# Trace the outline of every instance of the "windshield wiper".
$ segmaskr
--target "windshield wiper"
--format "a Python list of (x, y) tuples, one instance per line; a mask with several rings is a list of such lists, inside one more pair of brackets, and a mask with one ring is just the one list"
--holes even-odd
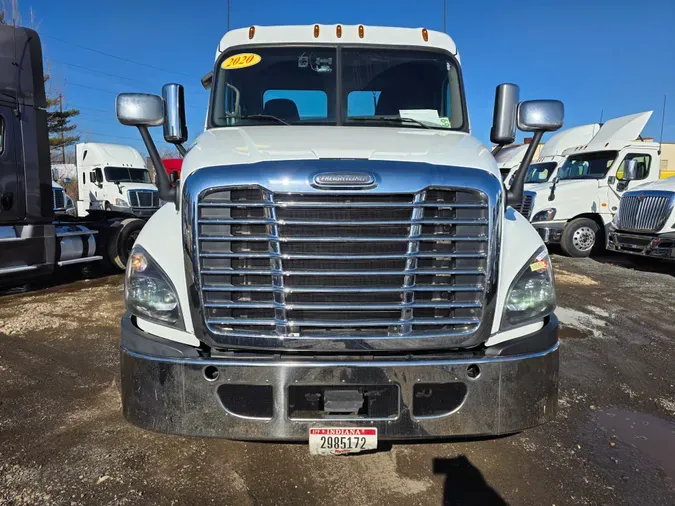
[(273, 115), (262, 114), (240, 115), (228, 114), (224, 117), (231, 118), (241, 120), (261, 120), (274, 121), (280, 124), (288, 125), (290, 126), (291, 124), (283, 119)]
[[(392, 116), (369, 116), (367, 117), (347, 117), (347, 121), (378, 122), (408, 123), (417, 125), (427, 129), (431, 129), (432, 127), (418, 120), (412, 118), (408, 118)], [(440, 124), (437, 128), (444, 128)]]

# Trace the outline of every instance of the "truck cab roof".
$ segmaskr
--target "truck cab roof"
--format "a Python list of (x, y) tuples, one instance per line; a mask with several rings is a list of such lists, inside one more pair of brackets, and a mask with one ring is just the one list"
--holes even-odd
[(81, 143), (76, 145), (77, 166), (99, 166), (103, 167), (110, 166), (119, 167), (146, 168), (145, 160), (137, 150), (129, 146), (124, 145), (101, 143)]
[(394, 45), (443, 49), (452, 54), (459, 60), (459, 54), (452, 38), (444, 33), (423, 28), (407, 28), (360, 25), (288, 25), (284, 26), (254, 26), (232, 30), (226, 33), (221, 39), (216, 54), (216, 61), (223, 52), (232, 47), (251, 45), (311, 44), (370, 45)]

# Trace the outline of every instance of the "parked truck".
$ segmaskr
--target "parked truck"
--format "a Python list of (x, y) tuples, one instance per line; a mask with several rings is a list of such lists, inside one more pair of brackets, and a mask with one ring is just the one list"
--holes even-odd
[(56, 267), (89, 262), (105, 262), (122, 270), (134, 241), (145, 221), (132, 218), (92, 213), (86, 220), (68, 215), (68, 201), (62, 187), (52, 181), (41, 46), (38, 34), (30, 29), (0, 25), (0, 284), (6, 285), (36, 277), (48, 277)]
[[(606, 121), (587, 144), (569, 148), (562, 153), (565, 162), (558, 169), (557, 175), (549, 182), (527, 187), (523, 201), (523, 213), (532, 223), (547, 244), (559, 244), (566, 255), (577, 257), (589, 256), (595, 248), (605, 248), (609, 230), (608, 226), (619, 209), (619, 202), (623, 192), (640, 184), (658, 180), (660, 176), (660, 150), (659, 143), (636, 141), (652, 113), (649, 111)], [(625, 162), (635, 159), (638, 166), (637, 179), (630, 181), (623, 177)]]
[(312, 25), (244, 28), (227, 32), (217, 47), (214, 70), (202, 80), (211, 94), (205, 129), (185, 155), (177, 189), (171, 186), (148, 128), (163, 125), (165, 139), (185, 151), (186, 132), (183, 88), (176, 84), (164, 85), (163, 96), (122, 93), (115, 106), (120, 123), (138, 127), (156, 169), (159, 194), (167, 202), (140, 232), (128, 264), (121, 335), (121, 386), (124, 416), (133, 423), (155, 431), (239, 439), (308, 440), (312, 453), (343, 453), (376, 447), (378, 439), (508, 434), (551, 420), (557, 410), (558, 346), (552, 267), (544, 243), (528, 221), (512, 208), (521, 202), (525, 170), (544, 131), (561, 128), (563, 104), (554, 100), (518, 101), (518, 87), (508, 83), (497, 88), (491, 141), (499, 148), (514, 141), (517, 126), (535, 136), (511, 190), (505, 192), (495, 158), (470, 132), (459, 53), (450, 36), (430, 30), (368, 26)]
[(519, 144), (517, 145), (507, 146), (500, 150), (495, 156), (502, 179), (507, 187), (509, 186), (523, 159), (529, 147), (527, 144)]
[[(537, 159), (529, 167), (525, 180), (526, 190), (528, 185), (537, 184), (549, 181), (557, 175), (557, 169), (564, 163), (565, 159), (561, 154), (567, 149), (588, 143), (600, 128), (600, 124), (592, 124), (575, 127), (561, 131), (552, 136), (542, 145)], [(504, 182), (508, 189), (511, 185), (528, 146), (524, 144), (505, 148), (496, 156)], [(528, 211), (526, 198), (523, 208), (518, 210), (525, 215)], [(504, 152), (510, 149), (509, 154), (505, 157)]]
[[(565, 130), (557, 133), (550, 138), (543, 146), (536, 161), (530, 165), (525, 179), (526, 189), (529, 189), (528, 185), (544, 183), (550, 181), (556, 177), (558, 170), (564, 163), (566, 159), (563, 154), (567, 149), (588, 143), (599, 130), (600, 124), (590, 124), (571, 128)], [(510, 178), (512, 180), (514, 176), (512, 174)]]
[(79, 198), (77, 202), (77, 211), (79, 216), (86, 216), (91, 209), (113, 211), (142, 218), (149, 218), (161, 205), (156, 187), (152, 182), (144, 159), (138, 151), (130, 146), (104, 143), (81, 143), (76, 145), (76, 154)]
[[(640, 185), (636, 188), (626, 192), (622, 195), (618, 211), (609, 227), (608, 250), (662, 259), (675, 260), (675, 177), (668, 178)], [(640, 168), (637, 161), (630, 159), (622, 179), (629, 181), (639, 180)]]

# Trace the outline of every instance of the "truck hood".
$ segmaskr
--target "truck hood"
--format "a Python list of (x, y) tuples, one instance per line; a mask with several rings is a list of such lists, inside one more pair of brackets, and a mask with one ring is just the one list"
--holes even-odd
[(648, 183), (643, 184), (635, 186), (634, 188), (630, 188), (629, 192), (635, 192), (655, 190), (675, 192), (675, 177), (669, 177), (671, 178), (662, 179)]
[(341, 159), (357, 159), (405, 161), (478, 168), (488, 171), (499, 177), (497, 165), (489, 150), (476, 139), (465, 133), (417, 128), (312, 126), (275, 126), (231, 127), (206, 130), (197, 138), (184, 160), (181, 177), (185, 179), (193, 171), (202, 167), (223, 165), (246, 164), (275, 160)]
[(157, 188), (154, 184), (148, 183), (131, 183), (127, 182), (125, 183), (120, 183), (119, 187), (120, 187), (123, 192), (130, 190), (157, 190)]

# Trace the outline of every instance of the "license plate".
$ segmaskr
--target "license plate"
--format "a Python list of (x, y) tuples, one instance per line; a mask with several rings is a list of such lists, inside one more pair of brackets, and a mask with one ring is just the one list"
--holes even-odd
[(310, 454), (319, 455), (338, 455), (354, 453), (358, 453), (367, 450), (373, 450), (377, 448), (377, 428), (309, 428), (309, 440)]

